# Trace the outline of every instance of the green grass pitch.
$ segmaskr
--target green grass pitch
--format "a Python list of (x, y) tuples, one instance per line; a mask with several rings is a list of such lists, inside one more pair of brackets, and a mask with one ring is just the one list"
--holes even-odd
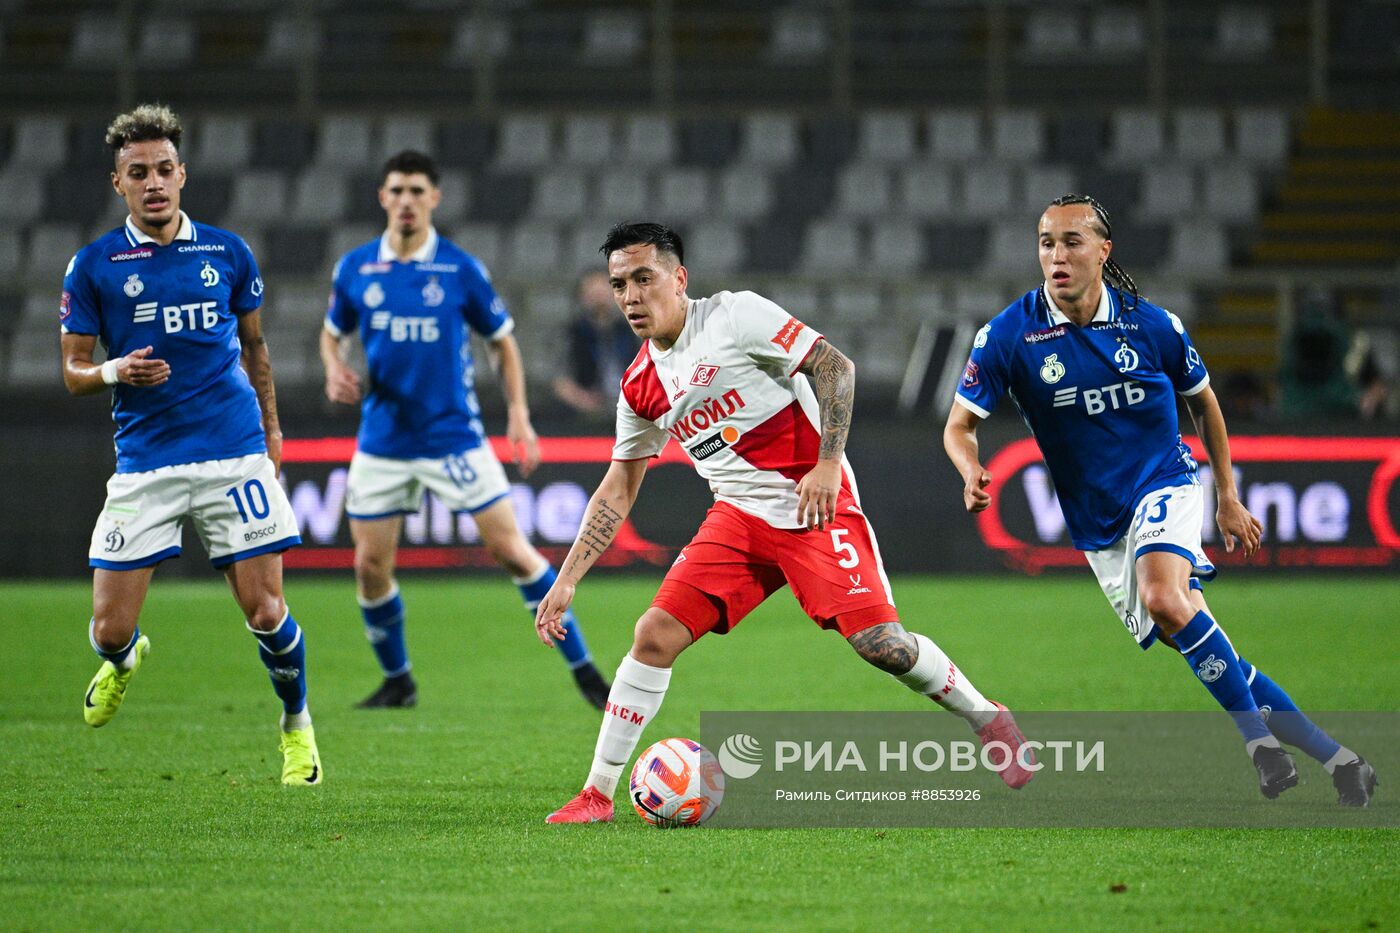
[[(1400, 914), (1400, 830), (651, 830), (624, 806), (611, 826), (545, 827), (542, 818), (577, 791), (590, 759), (599, 716), (578, 698), (560, 660), (536, 642), (513, 587), (503, 578), (404, 578), (410, 642), (422, 696), (418, 710), (361, 712), (350, 707), (378, 682), (347, 578), (290, 579), (288, 597), (308, 636), (310, 694), (327, 780), (319, 789), (288, 789), (277, 785), (276, 704), (250, 637), (222, 583), (155, 582), (141, 622), (154, 645), (116, 720), (98, 731), (83, 725), (79, 703), (96, 662), (85, 640), (90, 594), (84, 584), (4, 584), (5, 675), (0, 681), (0, 923), (2, 929), (713, 928), (1161, 928), (1362, 929), (1391, 926)], [(1136, 652), (1086, 571), (1069, 578), (895, 579), (904, 622), (935, 638), (988, 695), (1018, 709), (1211, 709), (1211, 701), (1168, 651)], [(1400, 580), (1319, 576), (1291, 582), (1238, 576), (1208, 588), (1212, 607), (1247, 654), (1310, 708), (1400, 710)], [(782, 592), (728, 637), (708, 638), (681, 658), (663, 710), (642, 741), (697, 733), (701, 709), (913, 709), (921, 701), (858, 660), (836, 635), (817, 631)], [(599, 665), (611, 674), (658, 579), (602, 577), (585, 581), (576, 606)], [(1382, 774), (1379, 794), (1400, 793), (1400, 775)], [(1299, 759), (1307, 780), (1326, 780), (1314, 763)]]

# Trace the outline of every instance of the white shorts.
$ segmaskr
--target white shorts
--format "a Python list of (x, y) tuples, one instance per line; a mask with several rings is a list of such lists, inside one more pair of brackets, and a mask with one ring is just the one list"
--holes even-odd
[(1137, 504), (1129, 532), (1109, 547), (1085, 553), (1104, 593), (1128, 631), (1145, 651), (1157, 639), (1158, 631), (1143, 607), (1138, 590), (1136, 571), (1136, 559), (1147, 552), (1162, 551), (1179, 554), (1191, 563), (1192, 588), (1200, 589), (1199, 580), (1211, 580), (1217, 571), (1202, 549), (1201, 534), (1203, 523), (1203, 490), (1198, 484), (1191, 484), (1158, 489), (1149, 493)]
[(353, 519), (368, 520), (418, 512), (422, 505), (425, 491), (430, 491), (453, 512), (479, 512), (510, 493), (510, 484), (502, 466), (488, 444), (455, 455), (441, 458), (393, 459), (381, 457), (359, 451), (353, 455), (348, 472), (345, 511)]
[(113, 474), (107, 485), (107, 499), (93, 532), (89, 555), (90, 567), (124, 571), (149, 566), (180, 554), (182, 520), (190, 518), (213, 565), (218, 568), (265, 553), (282, 551), (300, 543), (298, 523), (267, 454), (260, 453), (234, 458), (168, 466), (145, 472)]

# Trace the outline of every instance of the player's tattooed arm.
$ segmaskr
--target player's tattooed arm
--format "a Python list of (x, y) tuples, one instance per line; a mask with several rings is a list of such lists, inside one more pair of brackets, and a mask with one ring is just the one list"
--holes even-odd
[(861, 657), (880, 669), (895, 675), (903, 674), (911, 670), (917, 659), (918, 651), (917, 644), (911, 635), (897, 621), (873, 626), (856, 633), (847, 640)]
[(619, 510), (605, 498), (598, 498), (589, 512), (577, 538), (578, 552), (571, 555), (565, 571), (571, 576), (582, 576), (580, 570), (590, 564), (611, 545), (625, 518), (625, 513)]
[(282, 434), (280, 428), (272, 369), (267, 344), (263, 335), (259, 310), (255, 310), (238, 317), (238, 332), (241, 348), (241, 363), (256, 394), (261, 412), (269, 457), (280, 472)]
[(852, 361), (823, 338), (816, 345), (798, 370), (812, 379), (821, 414), (821, 436), (819, 459), (827, 460), (838, 459), (844, 451), (851, 426), (855, 381), (855, 368)]

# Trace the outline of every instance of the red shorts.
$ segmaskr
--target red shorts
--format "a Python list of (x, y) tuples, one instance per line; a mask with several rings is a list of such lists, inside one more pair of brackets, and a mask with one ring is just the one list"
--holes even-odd
[(877, 624), (899, 621), (873, 532), (854, 499), (843, 495), (838, 502), (836, 519), (823, 529), (779, 529), (727, 503), (718, 502), (710, 509), (695, 536), (672, 565), (652, 603), (684, 623), (696, 639), (707, 632), (725, 634), (776, 590), (788, 584), (804, 611), (821, 627), (839, 631), (844, 638)]

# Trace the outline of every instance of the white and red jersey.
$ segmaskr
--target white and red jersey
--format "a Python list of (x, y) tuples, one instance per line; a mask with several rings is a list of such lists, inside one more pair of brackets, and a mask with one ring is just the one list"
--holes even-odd
[[(672, 437), (683, 446), (718, 501), (726, 502), (779, 528), (798, 528), (796, 483), (817, 463), (820, 443), (820, 415), (817, 400), (806, 377), (796, 372), (822, 336), (770, 301), (752, 292), (725, 292), (689, 301), (684, 328), (672, 348), (661, 351), (648, 339), (624, 375), (618, 404), (615, 461), (656, 457)], [(854, 487), (849, 466), (843, 458), (843, 489), (850, 495)]]

